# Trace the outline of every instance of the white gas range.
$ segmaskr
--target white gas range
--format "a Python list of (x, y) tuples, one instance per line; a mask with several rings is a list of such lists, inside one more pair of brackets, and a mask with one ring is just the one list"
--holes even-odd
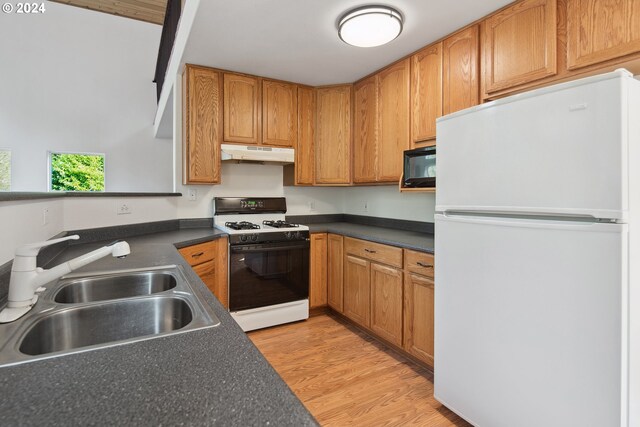
[(285, 198), (214, 198), (214, 226), (229, 234), (229, 309), (232, 316), (244, 331), (248, 331), (300, 320), (308, 319), (309, 309), (309, 230), (306, 226), (285, 222), (286, 204)]

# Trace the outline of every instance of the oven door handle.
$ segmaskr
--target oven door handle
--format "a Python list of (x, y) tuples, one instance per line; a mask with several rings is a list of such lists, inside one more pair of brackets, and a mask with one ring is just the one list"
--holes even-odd
[(247, 253), (264, 252), (279, 251), (297, 249), (303, 249), (310, 248), (310, 242), (305, 240), (305, 241), (286, 243), (288, 244), (259, 244), (237, 245), (230, 245), (231, 252), (236, 253)]

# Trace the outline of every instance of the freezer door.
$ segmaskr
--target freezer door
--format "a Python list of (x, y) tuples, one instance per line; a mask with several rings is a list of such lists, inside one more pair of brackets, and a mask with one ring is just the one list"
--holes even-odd
[(626, 97), (628, 81), (621, 73), (619, 78), (599, 80), (589, 84), (574, 83), (553, 88), (546, 88), (500, 100), (442, 118), (437, 123), (438, 145), (436, 211), (454, 210), (524, 212), (569, 215), (585, 215), (600, 218), (624, 219), (627, 207), (627, 135), (625, 130)]
[(625, 359), (627, 280), (627, 225), (475, 218), (450, 218), (436, 215), (435, 298), (435, 398), (478, 427), (627, 426), (627, 363)]

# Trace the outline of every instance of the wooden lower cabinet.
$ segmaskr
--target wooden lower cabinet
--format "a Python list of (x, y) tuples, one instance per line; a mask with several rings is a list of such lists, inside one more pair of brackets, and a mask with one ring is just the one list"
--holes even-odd
[(328, 305), (339, 313), (343, 313), (343, 253), (343, 236), (329, 233), (328, 235), (327, 262), (327, 275)]
[(404, 278), (404, 341), (403, 348), (412, 355), (432, 366), (434, 361), (434, 281), (428, 277), (422, 276), (405, 271)]
[(313, 233), (310, 238), (310, 255), (311, 253), (310, 273), (309, 304), (310, 308), (316, 308), (328, 305), (327, 304), (327, 241), (327, 233)]
[(229, 299), (228, 292), (228, 239), (224, 237), (212, 241), (186, 247), (178, 250), (181, 254), (213, 294), (215, 295), (225, 308), (228, 308)]
[(357, 323), (366, 327), (370, 327), (370, 262), (364, 259), (349, 255), (345, 255), (344, 260), (344, 281), (343, 285), (344, 293), (344, 309), (343, 314)]
[(399, 269), (378, 264), (372, 262), (370, 275), (371, 281), (371, 313), (370, 326), (373, 331), (384, 339), (398, 346), (402, 346), (403, 318), (403, 272)]
[(432, 367), (434, 363), (434, 255), (427, 253), (337, 235), (328, 234), (328, 302), (329, 306), (381, 339)]

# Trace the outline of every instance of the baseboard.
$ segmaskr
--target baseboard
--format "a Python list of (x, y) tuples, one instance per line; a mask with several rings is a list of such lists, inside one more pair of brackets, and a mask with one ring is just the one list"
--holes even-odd
[(309, 310), (309, 317), (313, 317), (328, 314), (330, 310), (329, 306), (324, 305), (326, 306), (322, 306), (311, 308)]

